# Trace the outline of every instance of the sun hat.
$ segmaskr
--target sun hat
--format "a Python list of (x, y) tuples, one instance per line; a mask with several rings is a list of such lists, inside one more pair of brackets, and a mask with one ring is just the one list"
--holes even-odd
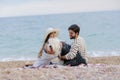
[[(56, 37), (59, 35), (59, 30), (54, 28), (48, 28), (44, 37), (44, 42), (46, 42), (45, 41), (48, 35), (53, 32), (56, 32), (55, 38)], [(42, 54), (44, 46), (45, 43), (44, 44), (43, 42), (43, 44), (38, 54), (38, 58), (40, 58)]]
[(45, 41), (48, 35), (53, 32), (57, 32), (56, 33), (55, 37), (58, 37), (59, 33), (59, 30), (54, 28), (48, 28), (44, 37), (44, 41)]

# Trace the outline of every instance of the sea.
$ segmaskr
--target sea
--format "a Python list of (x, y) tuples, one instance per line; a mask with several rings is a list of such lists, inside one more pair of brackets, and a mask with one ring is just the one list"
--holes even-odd
[(93, 57), (113, 56), (120, 56), (120, 11), (99, 11), (97, 12), (87, 12), (71, 13), (59, 14), (39, 15), (29, 16), (9, 17), (1, 17), (0, 20), (0, 61), (4, 61), (27, 60), (33, 60), (37, 58), (37, 55), (43, 42), (45, 33), (48, 28), (53, 27), (51, 28), (56, 28), (60, 30), (59, 39), (66, 42), (66, 43), (70, 44), (74, 41), (69, 39), (68, 27), (73, 24), (76, 24), (80, 26), (80, 36), (84, 38), (86, 43), (87, 53), (88, 56)]

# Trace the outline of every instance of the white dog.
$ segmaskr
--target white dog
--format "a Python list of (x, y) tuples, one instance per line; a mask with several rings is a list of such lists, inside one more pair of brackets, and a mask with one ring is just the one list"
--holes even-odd
[(59, 63), (57, 64), (62, 64), (63, 62), (62, 61), (58, 59), (58, 56), (61, 52), (60, 40), (57, 38), (51, 38), (47, 41), (49, 42), (46, 44), (47, 49), (52, 50), (53, 50), (54, 54), (50, 54), (43, 52), (42, 56), (33, 64), (33, 67), (39, 67), (50, 64), (51, 60), (54, 62)]
[(60, 41), (58, 38), (50, 38), (48, 41), (47, 49), (52, 50), (53, 50), (54, 54), (55, 55), (56, 55), (60, 54), (61, 50)]

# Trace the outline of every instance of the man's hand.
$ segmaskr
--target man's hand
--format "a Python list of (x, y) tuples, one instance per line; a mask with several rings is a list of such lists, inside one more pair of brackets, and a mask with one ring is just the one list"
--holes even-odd
[(66, 58), (67, 57), (63, 56), (58, 55), (58, 58), (62, 60), (66, 60)]

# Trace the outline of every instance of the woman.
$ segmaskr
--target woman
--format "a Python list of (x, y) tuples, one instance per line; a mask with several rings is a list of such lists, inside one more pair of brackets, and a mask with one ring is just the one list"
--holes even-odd
[(40, 50), (38, 54), (38, 60), (34, 62), (35, 63), (31, 66), (34, 67), (39, 67), (50, 64), (50, 61), (58, 56), (59, 55), (54, 55), (52, 51), (51, 50), (53, 49), (49, 49), (48, 46), (48, 40), (51, 38), (56, 38), (57, 39), (59, 32), (57, 29), (49, 28), (47, 31), (46, 35), (45, 36), (44, 42), (41, 49)]

